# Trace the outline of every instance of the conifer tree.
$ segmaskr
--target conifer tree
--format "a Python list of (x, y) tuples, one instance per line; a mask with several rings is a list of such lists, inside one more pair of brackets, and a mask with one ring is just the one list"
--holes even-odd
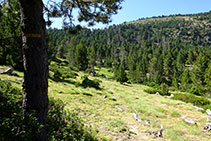
[(170, 51), (169, 51), (167, 55), (165, 57), (163, 66), (164, 74), (166, 81), (167, 84), (171, 84), (173, 75), (173, 64), (174, 60)]
[(75, 60), (76, 66), (79, 70), (83, 70), (83, 71), (87, 69), (88, 67), (87, 51), (87, 49), (83, 43), (81, 41), (76, 47), (75, 51), (75, 55), (73, 56), (75, 56)]
[(205, 80), (204, 75), (205, 77), (205, 72), (208, 67), (208, 59), (206, 55), (204, 54), (200, 54), (197, 58), (195, 64), (194, 62), (193, 71), (193, 75), (194, 73), (193, 78), (194, 82), (199, 85), (203, 85), (205, 84), (204, 82)]
[(191, 79), (191, 75), (189, 69), (190, 68), (185, 68), (184, 72), (182, 73), (181, 82), (180, 88), (183, 90), (187, 90), (191, 88), (192, 80)]
[(118, 66), (120, 67), (116, 67), (114, 74), (114, 76), (117, 82), (120, 82), (122, 85), (123, 83), (128, 81), (127, 75), (122, 65)]
[(94, 46), (90, 46), (89, 48), (88, 46), (88, 66), (90, 70), (90, 74), (91, 72), (94, 77), (95, 75), (95, 68), (94, 68), (96, 65), (96, 55)]

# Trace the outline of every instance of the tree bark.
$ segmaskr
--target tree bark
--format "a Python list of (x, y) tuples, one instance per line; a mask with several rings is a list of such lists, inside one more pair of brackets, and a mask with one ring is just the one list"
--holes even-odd
[(23, 109), (24, 116), (35, 111), (36, 116), (39, 122), (44, 125), (39, 134), (35, 135), (32, 140), (43, 141), (47, 140), (46, 135), (46, 131), (45, 127), (47, 118), (48, 104), (48, 69), (47, 54), (47, 50), (45, 38), (45, 22), (43, 16), (43, 4), (42, 0), (19, 0), (19, 3), (21, 11), (21, 22), (22, 34), (23, 50), (24, 72), (24, 77), (23, 88), (24, 92)]

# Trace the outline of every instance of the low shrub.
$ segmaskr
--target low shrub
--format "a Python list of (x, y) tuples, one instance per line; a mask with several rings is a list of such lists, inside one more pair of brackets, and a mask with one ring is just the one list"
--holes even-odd
[(61, 68), (58, 66), (54, 65), (50, 65), (50, 71), (54, 73), (53, 74), (52, 78), (55, 80), (64, 79), (62, 80), (66, 79), (71, 78), (75, 79), (78, 75), (78, 74), (73, 72), (69, 69), (65, 69)]
[[(22, 104), (23, 98), (21, 90), (12, 86), (11, 83), (7, 82), (0, 81), (0, 138), (1, 141), (10, 140), (18, 140), (25, 141), (32, 140), (32, 137), (38, 133), (43, 126), (39, 124), (37, 120), (33, 114), (29, 115), (23, 119), (22, 110)], [(80, 118), (78, 118), (76, 113), (64, 110), (64, 104), (61, 100), (57, 100), (50, 98), (49, 105), (48, 117), (47, 128), (47, 136), (48, 140), (56, 141), (59, 140), (89, 140), (93, 141), (97, 140), (96, 135), (97, 131), (93, 130), (89, 127), (85, 126)]]
[(51, 98), (49, 102), (48, 121), (47, 128), (47, 132), (48, 140), (55, 140), (53, 141), (62, 140), (90, 140), (94, 141), (97, 140), (95, 136), (96, 136), (97, 131), (93, 130), (89, 127), (85, 126), (82, 121), (83, 120), (79, 118), (76, 113), (67, 111), (64, 108), (65, 104), (60, 100), (56, 100), (52, 98)]
[(88, 87), (92, 87), (98, 89), (100, 89), (100, 83), (103, 82), (97, 79), (91, 80), (90, 80), (86, 74), (85, 76), (83, 76), (81, 77), (82, 81), (81, 86), (86, 87), (84, 88)]
[(150, 87), (157, 88), (161, 87), (158, 85), (160, 84), (158, 84), (154, 82), (145, 82), (144, 84)]
[(150, 94), (155, 94), (160, 91), (154, 88), (146, 88), (148, 89), (144, 89), (144, 91)]
[(195, 105), (196, 106), (203, 107), (205, 109), (211, 109), (211, 105), (210, 105), (211, 103), (207, 98), (203, 97), (196, 96), (192, 94), (185, 94), (178, 93), (174, 94), (174, 95), (173, 99), (178, 100), (180, 100), (187, 103), (191, 103)]
[(191, 93), (199, 96), (203, 96), (203, 95), (199, 87), (195, 86), (192, 86), (190, 90), (188, 91)]
[(168, 95), (169, 96), (170, 95), (168, 85), (164, 83), (162, 83), (160, 87), (160, 91), (161, 89), (160, 94), (163, 95)]
[(164, 96), (168, 96), (171, 94), (167, 91), (169, 90), (164, 87), (161, 88), (150, 88), (144, 89), (144, 91), (150, 94), (156, 94), (158, 92), (160, 95)]
[(4, 141), (5, 140), (22, 140), (24, 141), (31, 140), (34, 134), (39, 132), (42, 126), (38, 123), (37, 119), (34, 116), (34, 114), (30, 114), (25, 117), (25, 119), (23, 119), (22, 102), (23, 97), (22, 95), (22, 91), (19, 89), (11, 86), (11, 83), (3, 81), (0, 81), (0, 130), (0, 140)]

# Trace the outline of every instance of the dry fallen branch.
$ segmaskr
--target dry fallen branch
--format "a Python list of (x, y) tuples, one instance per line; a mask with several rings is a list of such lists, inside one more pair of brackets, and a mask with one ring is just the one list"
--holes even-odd
[(0, 72), (0, 74), (6, 74), (11, 75), (14, 69), (13, 67), (9, 67), (8, 69), (2, 72)]
[(133, 112), (134, 119), (139, 122), (141, 123), (142, 121), (135, 112), (134, 114)]

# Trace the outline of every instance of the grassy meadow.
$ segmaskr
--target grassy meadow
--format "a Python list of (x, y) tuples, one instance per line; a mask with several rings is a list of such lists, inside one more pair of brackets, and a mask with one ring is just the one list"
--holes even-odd
[[(78, 116), (82, 118), (85, 124), (97, 130), (97, 136), (100, 140), (104, 138), (108, 140), (120, 140), (118, 141), (127, 140), (135, 141), (148, 140), (166, 140), (181, 141), (185, 140), (190, 141), (208, 141), (211, 137), (211, 133), (204, 133), (203, 128), (206, 122), (206, 114), (196, 110), (189, 104), (158, 95), (148, 94), (143, 90), (149, 87), (143, 85), (135, 84), (127, 84), (123, 85), (113, 80), (98, 77), (97, 79), (101, 80), (100, 90), (93, 88), (76, 87), (74, 82), (81, 82), (81, 76), (86, 74), (83, 72), (78, 72), (78, 75), (76, 79), (68, 79), (56, 81), (49, 79), (49, 97), (52, 97), (60, 99), (66, 104), (66, 109), (77, 113)], [(0, 79), (7, 79), (21, 83), (23, 78), (23, 73), (15, 71), (19, 76), (0, 75)], [(156, 138), (146, 133), (148, 131), (159, 131), (162, 124), (164, 128), (163, 138)], [(196, 121), (196, 125), (187, 124), (181, 117), (183, 116), (190, 116)], [(98, 69), (98, 74), (103, 74), (107, 77), (111, 77), (113, 74), (104, 68)], [(135, 120), (133, 115), (135, 112), (142, 121), (141, 123)], [(20, 88), (21, 88), (21, 84), (13, 83), (12, 84)], [(0, 72), (8, 67), (2, 66), (0, 68)], [(145, 120), (150, 121), (150, 125), (146, 125)], [(96, 79), (96, 77), (89, 76), (89, 79)]]

